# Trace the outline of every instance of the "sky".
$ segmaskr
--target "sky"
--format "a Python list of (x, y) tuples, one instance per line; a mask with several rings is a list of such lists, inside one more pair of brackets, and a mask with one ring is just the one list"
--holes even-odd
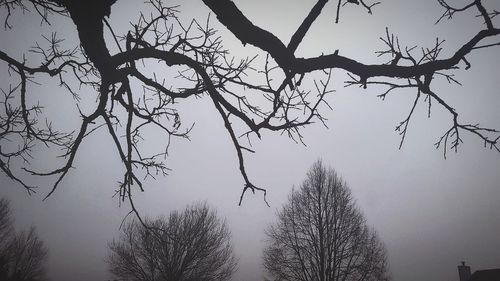
[[(387, 248), (392, 280), (458, 281), (457, 265), (464, 260), (475, 270), (500, 267), (500, 154), (484, 147), (481, 141), (469, 135), (463, 135), (464, 143), (457, 153), (449, 151), (445, 160), (442, 151), (433, 145), (450, 126), (451, 118), (435, 104), (430, 119), (424, 104), (417, 107), (404, 146), (399, 150), (400, 137), (393, 129), (409, 113), (414, 97), (414, 92), (400, 91), (389, 96), (383, 101), (377, 97), (384, 89), (370, 86), (366, 89), (344, 87), (345, 73), (335, 69), (333, 85), (336, 91), (327, 98), (333, 109), (322, 108), (328, 128), (316, 123), (303, 129), (305, 145), (295, 143), (284, 135), (268, 132), (252, 142), (256, 154), (246, 154), (247, 172), (256, 185), (267, 188), (270, 207), (266, 206), (261, 193), (245, 195), (242, 206), (237, 205), (244, 182), (238, 170), (237, 156), (221, 119), (208, 98), (180, 100), (179, 107), (184, 124), (196, 123), (189, 140), (174, 140), (167, 161), (170, 172), (168, 176), (146, 181), (146, 192), (136, 195), (136, 203), (142, 215), (152, 217), (167, 214), (196, 201), (205, 201), (227, 218), (240, 266), (233, 279), (244, 281), (263, 280), (262, 251), (265, 244), (264, 229), (275, 220), (276, 211), (285, 201), (292, 188), (299, 186), (310, 166), (318, 159), (337, 170), (350, 187), (369, 224), (376, 229)], [(28, 196), (21, 186), (0, 174), (0, 196), (10, 199), (17, 228), (25, 228), (33, 224), (49, 249), (48, 271), (51, 280), (105, 280), (111, 277), (105, 262), (108, 241), (119, 236), (119, 225), (130, 207), (112, 197), (124, 170), (106, 131), (98, 131), (83, 144), (75, 160), (74, 167), (51, 197), (42, 202), (55, 178), (26, 177), (28, 183), (40, 186), (38, 194)], [(345, 6), (339, 24), (335, 26), (335, 3), (329, 3), (298, 49), (296, 55), (307, 57), (331, 53), (338, 48), (341, 54), (366, 63), (384, 62), (373, 53), (383, 47), (379, 37), (384, 36), (386, 27), (399, 36), (400, 42), (406, 45), (432, 46), (437, 37), (446, 39), (442, 56), (448, 56), (481, 28), (481, 21), (472, 14), (457, 15), (453, 21), (434, 24), (442, 12), (435, 1), (384, 0), (369, 16), (361, 8)], [(500, 129), (500, 98), (498, 87), (500, 57), (498, 47), (475, 52), (468, 57), (472, 69), (455, 72), (463, 86), (441, 83), (435, 89), (460, 113), (460, 120)], [(268, 30), (286, 43), (315, 1), (258, 0), (251, 1), (233, 1), (253, 23)], [(1, 31), (0, 49), (18, 58), (46, 33), (55, 30), (70, 43), (75, 43), (75, 27), (66, 19), (55, 19), (50, 27), (40, 26), (38, 18), (28, 15), (15, 19), (13, 30)], [(57, 83), (41, 76), (41, 85), (30, 85), (31, 98), (45, 106), (48, 118), (59, 128), (69, 130), (78, 123), (78, 111), (74, 100), (56, 87)], [(138, 17), (137, 1), (121, 0), (112, 9), (110, 24), (120, 33), (126, 32), (130, 22)], [(220, 30), (224, 44), (234, 56), (241, 57), (258, 52), (254, 47), (244, 46), (221, 26), (212, 14), (211, 23)], [(210, 11), (198, 0), (185, 0), (180, 7), (181, 18), (187, 22), (190, 18), (205, 19)], [(32, 167), (42, 169), (59, 165), (57, 152), (41, 150), (34, 151)], [(4, 63), (0, 68), (0, 87), (6, 87), (9, 82)], [(96, 93), (82, 92), (82, 106), (93, 103)], [(500, 9), (498, 1), (484, 1), (491, 8)], [(152, 143), (165, 141), (151, 133)]]

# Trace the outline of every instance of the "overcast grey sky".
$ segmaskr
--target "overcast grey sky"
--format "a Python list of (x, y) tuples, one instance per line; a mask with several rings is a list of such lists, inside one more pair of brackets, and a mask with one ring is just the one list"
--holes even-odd
[[(248, 174), (257, 185), (267, 188), (270, 208), (262, 201), (262, 194), (247, 194), (241, 207), (237, 206), (243, 182), (238, 170), (236, 154), (221, 120), (211, 101), (205, 98), (180, 101), (179, 108), (185, 124), (196, 123), (190, 141), (174, 140), (167, 163), (172, 170), (168, 176), (146, 181), (146, 192), (136, 196), (137, 207), (144, 216), (164, 215), (197, 200), (205, 200), (227, 218), (232, 231), (239, 268), (233, 280), (245, 281), (262, 280), (261, 253), (264, 243), (264, 228), (274, 220), (274, 215), (294, 186), (298, 186), (314, 161), (319, 158), (337, 170), (348, 183), (369, 224), (376, 228), (387, 247), (393, 280), (418, 281), (458, 280), (457, 266), (463, 259), (475, 270), (500, 266), (500, 154), (484, 148), (480, 140), (466, 135), (458, 153), (449, 152), (446, 160), (434, 144), (450, 125), (451, 118), (434, 105), (431, 119), (426, 118), (427, 108), (422, 104), (417, 109), (403, 148), (398, 149), (400, 139), (394, 128), (410, 111), (414, 92), (399, 91), (383, 101), (375, 96), (383, 91), (379, 88), (344, 88), (345, 73), (335, 70), (335, 91), (328, 99), (334, 110), (323, 110), (329, 129), (315, 123), (303, 130), (307, 147), (278, 134), (265, 132), (261, 140), (252, 142), (257, 153), (246, 156)], [(107, 254), (107, 242), (118, 236), (118, 227), (130, 207), (126, 204), (119, 208), (117, 199), (111, 197), (124, 170), (107, 133), (102, 131), (87, 139), (78, 153), (74, 166), (57, 191), (46, 201), (41, 201), (54, 178), (28, 178), (28, 182), (41, 187), (37, 195), (29, 197), (19, 185), (0, 175), (0, 196), (10, 198), (18, 227), (34, 225), (49, 248), (49, 275), (52, 280), (104, 280), (110, 277), (104, 260)], [(431, 46), (436, 37), (446, 39), (444, 57), (455, 50), (481, 27), (481, 20), (470, 14), (459, 15), (455, 20), (433, 25), (442, 12), (434, 0), (416, 1), (386, 0), (369, 15), (362, 9), (346, 6), (339, 25), (334, 25), (335, 3), (329, 4), (298, 50), (298, 56), (314, 56), (339, 49), (342, 54), (367, 63), (381, 62), (373, 52), (383, 47), (378, 37), (384, 36), (385, 27), (399, 35), (401, 43), (409, 45)], [(463, 86), (440, 84), (437, 89), (461, 115), (462, 120), (500, 129), (500, 96), (498, 90), (500, 57), (497, 48), (474, 52), (468, 57), (473, 67), (469, 70), (456, 72)], [(234, 2), (254, 23), (272, 32), (286, 43), (315, 1), (260, 0), (250, 1), (239, 0)], [(48, 115), (56, 126), (69, 129), (79, 121), (75, 103), (43, 78), (43, 85), (30, 88), (34, 97), (47, 107)], [(15, 20), (15, 29), (1, 33), (0, 49), (19, 58), (41, 35), (38, 19), (29, 17)], [(110, 22), (118, 31), (125, 32), (128, 22), (137, 18), (139, 1), (122, 0), (113, 6)], [(209, 11), (199, 0), (187, 0), (180, 4), (181, 17), (187, 21), (191, 18), (205, 19)], [(255, 53), (253, 46), (244, 47), (230, 34), (221, 30), (226, 47), (237, 57)], [(75, 37), (74, 26), (67, 20), (55, 20), (52, 27), (71, 42)], [(33, 167), (56, 166), (55, 153), (39, 151), (32, 163)], [(8, 85), (3, 64), (0, 70), (1, 87)], [(95, 94), (82, 92), (83, 100), (93, 101)], [(486, 4), (499, 10), (500, 2), (490, 0)], [(219, 25), (212, 16), (214, 27)]]

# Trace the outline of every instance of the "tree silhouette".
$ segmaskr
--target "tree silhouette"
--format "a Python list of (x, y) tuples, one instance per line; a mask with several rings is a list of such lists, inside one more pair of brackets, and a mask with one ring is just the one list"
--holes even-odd
[[(194, 20), (184, 25), (179, 18), (177, 7), (166, 6), (162, 0), (148, 0), (151, 14), (142, 13), (127, 34), (116, 35), (106, 17), (112, 17), (111, 8), (116, 0), (5, 0), (0, 2), (5, 29), (15, 28), (11, 22), (13, 16), (18, 16), (20, 11), (37, 15), (48, 24), (54, 17), (67, 18), (75, 25), (79, 40), (74, 49), (64, 49), (60, 40), (55, 34), (44, 37), (46, 42), (36, 44), (31, 51), (40, 57), (39, 63), (16, 58), (0, 50), (0, 62), (10, 71), (12, 84), (3, 88), (3, 109), (0, 113), (0, 143), (15, 138), (18, 145), (10, 151), (0, 149), (0, 167), (7, 176), (20, 183), (30, 192), (35, 188), (26, 184), (11, 168), (11, 159), (21, 159), (28, 163), (23, 169), (35, 176), (57, 176), (48, 197), (52, 194), (70, 170), (84, 139), (99, 129), (106, 130), (114, 143), (124, 169), (118, 192), (121, 200), (129, 200), (134, 210), (132, 198), (135, 186), (142, 191), (141, 177), (167, 173), (168, 169), (164, 162), (172, 137), (187, 138), (192, 127), (183, 123), (175, 101), (204, 97), (209, 98), (219, 113), (236, 151), (239, 167), (244, 183), (240, 201), (247, 190), (266, 192), (265, 188), (255, 186), (246, 172), (244, 153), (253, 152), (240, 137), (260, 137), (263, 131), (274, 131), (282, 133), (297, 141), (303, 141), (300, 129), (314, 122), (325, 122), (322, 111), (329, 106), (326, 99), (331, 91), (332, 69), (346, 70), (350, 78), (346, 85), (368, 88), (372, 84), (388, 88), (379, 96), (383, 98), (399, 89), (415, 89), (415, 99), (408, 114), (397, 127), (403, 144), (415, 107), (420, 103), (427, 103), (430, 112), (431, 104), (441, 107), (450, 115), (451, 125), (436, 142), (436, 147), (442, 148), (445, 156), (449, 149), (457, 150), (462, 141), (462, 133), (468, 133), (482, 140), (487, 147), (500, 152), (498, 141), (500, 136), (497, 130), (461, 120), (458, 113), (433, 87), (438, 80), (458, 83), (453, 73), (470, 67), (469, 54), (496, 46), (500, 31), (494, 21), (500, 12), (487, 6), (480, 0), (471, 0), (464, 7), (453, 7), (443, 0), (437, 1), (444, 14), (436, 21), (451, 19), (458, 13), (477, 13), (485, 23), (472, 38), (463, 38), (463, 44), (444, 57), (442, 40), (436, 40), (434, 46), (417, 48), (401, 45), (397, 36), (387, 31), (382, 40), (387, 48), (377, 53), (386, 60), (378, 64), (368, 64), (343, 56), (339, 50), (304, 58), (295, 56), (295, 52), (312, 25), (327, 7), (328, 0), (318, 0), (304, 19), (297, 19), (297, 29), (287, 44), (265, 29), (253, 23), (229, 0), (202, 0), (222, 25), (244, 44), (250, 44), (260, 49), (266, 58), (262, 64), (254, 58), (233, 58), (208, 20), (204, 23)], [(43, 122), (42, 108), (34, 101), (29, 89), (37, 76), (49, 74), (78, 101), (80, 91), (95, 91), (98, 95), (94, 108), (80, 111), (82, 123), (72, 132), (62, 132), (52, 127), (50, 121)], [(62, 148), (65, 161), (59, 168), (48, 171), (33, 171), (29, 166), (30, 152), (41, 144), (51, 148)], [(166, 145), (149, 155), (141, 137), (143, 132), (152, 126), (165, 134)], [(334, 2), (336, 9), (336, 23), (340, 22), (341, 12), (345, 5), (356, 5), (372, 14), (374, 6), (384, 8), (379, 2), (339, 0)], [(153, 64), (176, 74), (149, 73)], [(112, 40), (105, 40), (104, 31), (112, 33)]]
[(324, 281), (343, 280), (348, 281), (355, 280), (362, 281), (389, 280), (385, 249), (374, 230), (368, 227), (362, 214), (356, 205), (349, 188), (333, 169), (327, 169), (319, 160), (310, 169), (306, 178), (298, 190), (292, 191), (287, 202), (279, 212), (277, 221), (267, 229), (268, 243), (264, 251), (264, 265), (274, 280), (303, 281), (319, 280)]
[(171, 213), (168, 219), (162, 218), (144, 222), (149, 227), (145, 227), (139, 221), (135, 220), (124, 226), (120, 240), (109, 243), (110, 253), (108, 262), (114, 275), (125, 280), (150, 281), (161, 280), (181, 280), (224, 281), (230, 279), (236, 268), (236, 260), (233, 254), (230, 232), (224, 220), (220, 219), (214, 211), (203, 203), (187, 207), (184, 211)]
[(22, 231), (15, 234), (12, 224), (11, 214), (8, 200), (3, 197), (0, 201), (0, 238), (3, 240), (0, 240), (0, 280), (13, 281), (40, 281), (45, 280), (45, 264), (48, 253), (47, 249), (39, 238), (34, 227), (30, 227), (28, 231)]
[(8, 200), (2, 197), (0, 200), (0, 280), (5, 280), (8, 276), (8, 271), (9, 258), (8, 254), (11, 242), (13, 238), (14, 232), (11, 216), (11, 212)]

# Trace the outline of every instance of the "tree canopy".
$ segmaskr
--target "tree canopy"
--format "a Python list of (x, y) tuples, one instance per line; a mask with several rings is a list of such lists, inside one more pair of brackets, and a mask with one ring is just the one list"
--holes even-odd
[[(302, 142), (301, 128), (315, 122), (326, 122), (322, 112), (330, 106), (327, 99), (333, 89), (331, 83), (333, 70), (345, 70), (350, 77), (345, 85), (365, 88), (375, 85), (387, 87), (380, 95), (381, 99), (398, 90), (413, 89), (415, 94), (409, 113), (397, 127), (403, 145), (415, 107), (421, 103), (427, 104), (430, 113), (432, 105), (440, 107), (448, 113), (452, 125), (437, 139), (436, 147), (442, 148), (445, 156), (448, 149), (457, 150), (462, 141), (462, 134), (470, 134), (482, 140), (488, 148), (499, 151), (499, 132), (471, 121), (460, 120), (459, 113), (433, 87), (437, 80), (459, 83), (453, 73), (469, 69), (474, 62), (468, 59), (471, 53), (498, 46), (500, 31), (495, 22), (499, 12), (481, 0), (471, 0), (459, 8), (440, 0), (436, 4), (443, 12), (437, 23), (450, 19), (460, 13), (478, 15), (484, 23), (471, 38), (463, 38), (463, 44), (443, 54), (443, 40), (436, 40), (433, 46), (405, 46), (388, 29), (381, 39), (387, 47), (376, 54), (381, 58), (378, 64), (369, 64), (344, 56), (338, 49), (308, 57), (297, 57), (296, 51), (312, 26), (325, 9), (336, 9), (336, 17), (332, 24), (342, 22), (342, 12), (346, 5), (357, 5), (369, 14), (385, 7), (379, 2), (341, 0), (335, 1), (317, 0), (304, 19), (296, 19), (297, 29), (290, 38), (278, 38), (264, 27), (250, 21), (234, 2), (229, 0), (203, 0), (199, 3), (209, 8), (220, 23), (242, 43), (256, 46), (265, 58), (261, 64), (255, 57), (234, 58), (210, 22), (192, 21), (186, 24), (179, 20), (178, 8), (160, 0), (147, 1), (152, 13), (142, 13), (126, 34), (116, 34), (107, 19), (114, 16), (112, 9), (117, 0), (8, 0), (0, 2), (5, 32), (16, 27), (11, 24), (13, 17), (36, 15), (47, 25), (57, 18), (67, 18), (72, 22), (79, 39), (74, 48), (64, 49), (56, 34), (44, 37), (46, 42), (35, 44), (31, 51), (39, 57), (39, 61), (28, 61), (0, 50), (0, 62), (11, 74), (10, 85), (2, 85), (3, 98), (0, 116), (0, 167), (5, 174), (31, 192), (35, 190), (11, 165), (14, 158), (26, 162), (22, 169), (34, 176), (56, 176), (49, 197), (70, 171), (85, 139), (99, 130), (106, 130), (123, 165), (124, 172), (118, 189), (119, 199), (132, 201), (133, 192), (144, 189), (141, 179), (145, 176), (165, 175), (168, 170), (165, 161), (172, 138), (188, 138), (193, 126), (184, 124), (178, 111), (176, 101), (204, 97), (211, 100), (234, 146), (244, 184), (240, 204), (246, 191), (267, 192), (265, 188), (254, 185), (245, 167), (245, 154), (253, 151), (244, 139), (260, 138), (263, 131), (282, 133), (297, 141)], [(91, 91), (98, 95), (93, 106), (79, 107), (82, 122), (73, 131), (65, 132), (53, 127), (50, 120), (44, 120), (43, 109), (32, 95), (35, 78), (44, 75), (52, 77), (78, 101), (82, 92)], [(62, 149), (63, 162), (59, 168), (47, 171), (32, 170), (29, 165), (31, 152), (45, 147)], [(163, 133), (165, 145), (151, 153), (143, 143), (142, 134), (153, 127)], [(161, 64), (167, 74), (152, 73), (147, 66)], [(13, 138), (16, 145), (4, 149)], [(106, 31), (111, 34), (111, 40), (105, 36)]]
[(11, 281), (41, 281), (46, 280), (46, 270), (45, 265), (48, 255), (48, 249), (40, 239), (34, 227), (30, 227), (28, 231), (24, 230), (18, 232), (14, 231), (9, 202), (6, 198), (0, 198), (0, 280)]
[(297, 190), (292, 191), (287, 201), (278, 213), (277, 222), (270, 226), (266, 232), (268, 239), (267, 245), (264, 251), (264, 266), (274, 280), (303, 281), (310, 281), (314, 280), (329, 281), (337, 280), (380, 281), (389, 280), (389, 274), (385, 247), (374, 230), (369, 227), (362, 213), (358, 208), (348, 186), (332, 168), (326, 168), (322, 162), (317, 161), (308, 172), (306, 178)]
[(226, 222), (205, 204), (196, 204), (188, 207), (181, 212), (172, 212), (168, 218), (159, 218), (147, 221), (145, 228), (137, 219), (123, 226), (120, 239), (109, 244), (110, 253), (108, 261), (111, 271), (114, 275), (125, 280), (149, 281), (164, 280), (182, 280), (189, 281), (200, 280), (204, 281), (229, 280), (236, 269), (237, 260), (234, 256), (231, 241), (231, 235)]

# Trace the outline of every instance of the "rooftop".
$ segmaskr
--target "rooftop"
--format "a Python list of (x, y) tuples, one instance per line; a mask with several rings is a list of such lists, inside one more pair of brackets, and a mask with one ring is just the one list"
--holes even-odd
[(470, 281), (500, 281), (500, 269), (491, 269), (487, 270), (479, 270), (474, 272), (471, 276), (469, 280)]

